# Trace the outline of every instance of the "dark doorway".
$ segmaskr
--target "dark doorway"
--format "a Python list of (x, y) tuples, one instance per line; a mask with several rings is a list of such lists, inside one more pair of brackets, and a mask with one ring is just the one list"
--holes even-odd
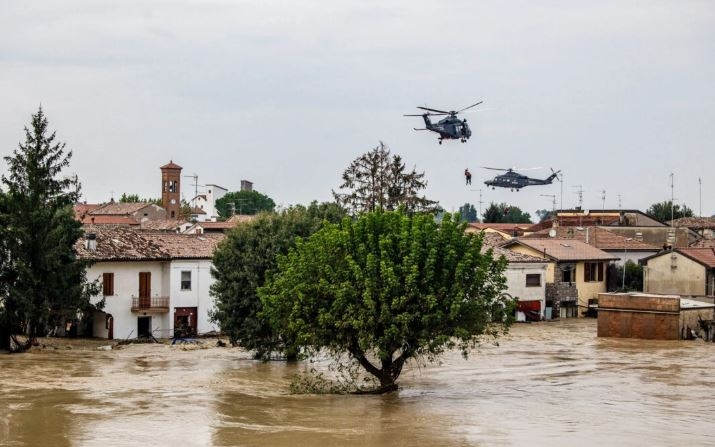
[(138, 337), (151, 337), (151, 324), (152, 316), (142, 316), (137, 318)]
[(174, 313), (174, 338), (181, 338), (193, 336), (197, 334), (197, 307), (176, 307)]
[(113, 340), (113, 317), (111, 314), (107, 314), (106, 317), (106, 328), (108, 331), (108, 337), (107, 335), (108, 340)]

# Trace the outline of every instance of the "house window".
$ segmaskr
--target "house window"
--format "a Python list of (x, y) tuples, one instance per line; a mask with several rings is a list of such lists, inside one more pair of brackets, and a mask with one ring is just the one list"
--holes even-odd
[(102, 278), (103, 296), (114, 296), (114, 273), (103, 273)]
[(526, 274), (526, 287), (540, 287), (541, 285), (541, 275), (539, 274)]
[(565, 283), (569, 283), (573, 282), (573, 274), (574, 270), (570, 267), (567, 267), (562, 270), (561, 271), (561, 281)]
[(584, 282), (602, 282), (604, 273), (603, 263), (589, 262), (584, 263)]
[(191, 272), (189, 271), (182, 271), (181, 274), (181, 290), (191, 290)]

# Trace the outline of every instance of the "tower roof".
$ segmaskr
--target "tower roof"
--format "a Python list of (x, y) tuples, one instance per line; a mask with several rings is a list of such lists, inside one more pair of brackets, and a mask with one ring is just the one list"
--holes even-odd
[(183, 169), (182, 167), (172, 162), (174, 161), (172, 160), (171, 159), (169, 163), (165, 165), (160, 167), (160, 169), (179, 169), (179, 170)]

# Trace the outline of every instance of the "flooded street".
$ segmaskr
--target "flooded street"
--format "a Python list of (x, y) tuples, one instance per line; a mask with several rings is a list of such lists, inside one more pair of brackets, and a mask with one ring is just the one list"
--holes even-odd
[(596, 338), (596, 320), (567, 321), (516, 325), (499, 346), (485, 345), (466, 362), (456, 353), (446, 356), (442, 364), (405, 370), (400, 380), (401, 391), (383, 396), (323, 396), (289, 395), (288, 388), (292, 376), (307, 365), (288, 365), (279, 362), (263, 363), (250, 360), (245, 353), (233, 348), (187, 349), (181, 346), (153, 345), (129, 345), (120, 350), (64, 349), (58, 340), (58, 349), (37, 349), (23, 355), (0, 355), (0, 446), (105, 446), (134, 445), (215, 446), (519, 446), (528, 445), (573, 446), (712, 445), (715, 430), (714, 377), (715, 344), (689, 341), (679, 342)]

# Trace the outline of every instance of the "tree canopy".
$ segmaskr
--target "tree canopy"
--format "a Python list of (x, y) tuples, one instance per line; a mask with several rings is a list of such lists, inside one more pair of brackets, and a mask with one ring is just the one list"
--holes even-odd
[(514, 303), (504, 296), (506, 260), (495, 260), (490, 249), (482, 253), (482, 234), (465, 234), (465, 225), (455, 216), (446, 214), (439, 225), (430, 215), (380, 211), (363, 214), (357, 219), (344, 219), (340, 225), (327, 225), (305, 240), (298, 240), (287, 256), (279, 258), (278, 270), (259, 291), (265, 314), (276, 332), (295, 342), (297, 348), (328, 351), (337, 356), (346, 353), (379, 382), (379, 392), (397, 389), (396, 381), (407, 362), (415, 358), (434, 360), (447, 349), (458, 346), (466, 357), (484, 333), (496, 336), (509, 326)]
[(132, 194), (122, 193), (122, 194), (119, 200), (120, 203), (153, 203), (161, 206), (162, 202), (161, 198), (156, 199), (146, 198), (140, 198), (138, 194)]
[(427, 212), (434, 211), (437, 207), (436, 202), (418, 194), (428, 186), (423, 173), (417, 173), (415, 169), (407, 171), (406, 166), (399, 155), (391, 155), (389, 150), (381, 141), (378, 146), (354, 160), (344, 172), (342, 177), (343, 181), (338, 192), (332, 190), (336, 202), (347, 210), (352, 215), (379, 210), (392, 211), (402, 207), (409, 212)]
[[(8, 175), (1, 178), (6, 189), (0, 208), (3, 231), (4, 259), (2, 273), (2, 293), (0, 297), (0, 349), (27, 349), (37, 336), (44, 334), (48, 327), (64, 323), (63, 318), (75, 318), (79, 310), (91, 308), (85, 275), (85, 264), (76, 258), (74, 244), (81, 235), (81, 224), (75, 220), (72, 205), (79, 199), (79, 184), (76, 177), (68, 176), (60, 177), (62, 170), (68, 167), (72, 152), (65, 153), (65, 144), (55, 142), (55, 133), (48, 134), (48, 122), (41, 108), (32, 117), (30, 129), (25, 128), (26, 139), (11, 155), (4, 158), (8, 166)], [(29, 336), (28, 343), (21, 347), (13, 335), (21, 330)]]
[(483, 222), (488, 223), (531, 223), (531, 218), (529, 213), (523, 212), (519, 207), (510, 205), (503, 203), (497, 204), (492, 202), (484, 212), (483, 217)]
[(693, 217), (694, 215), (693, 211), (686, 205), (673, 204), (673, 202), (669, 200), (652, 204), (646, 211), (647, 214), (662, 222), (667, 222), (671, 220), (687, 217)]
[(254, 215), (262, 211), (273, 211), (275, 208), (275, 201), (266, 195), (254, 190), (249, 191), (245, 191), (229, 192), (217, 200), (215, 206), (220, 217), (227, 218), (235, 214)]
[(472, 223), (478, 221), (477, 211), (473, 204), (466, 203), (459, 208), (460, 219), (467, 222)]
[(216, 280), (210, 290), (215, 299), (215, 310), (211, 317), (229, 337), (232, 343), (240, 345), (250, 350), (254, 350), (257, 357), (264, 358), (277, 349), (283, 341), (274, 334), (269, 324), (259, 316), (262, 307), (257, 295), (257, 288), (264, 284), (266, 272), (276, 267), (278, 255), (285, 255), (294, 244), (296, 238), (309, 236), (319, 229), (325, 222), (339, 222), (346, 214), (336, 204), (312, 202), (309, 207), (295, 206), (278, 213), (261, 212), (253, 221), (240, 225), (230, 232), (214, 253), (212, 274)]

